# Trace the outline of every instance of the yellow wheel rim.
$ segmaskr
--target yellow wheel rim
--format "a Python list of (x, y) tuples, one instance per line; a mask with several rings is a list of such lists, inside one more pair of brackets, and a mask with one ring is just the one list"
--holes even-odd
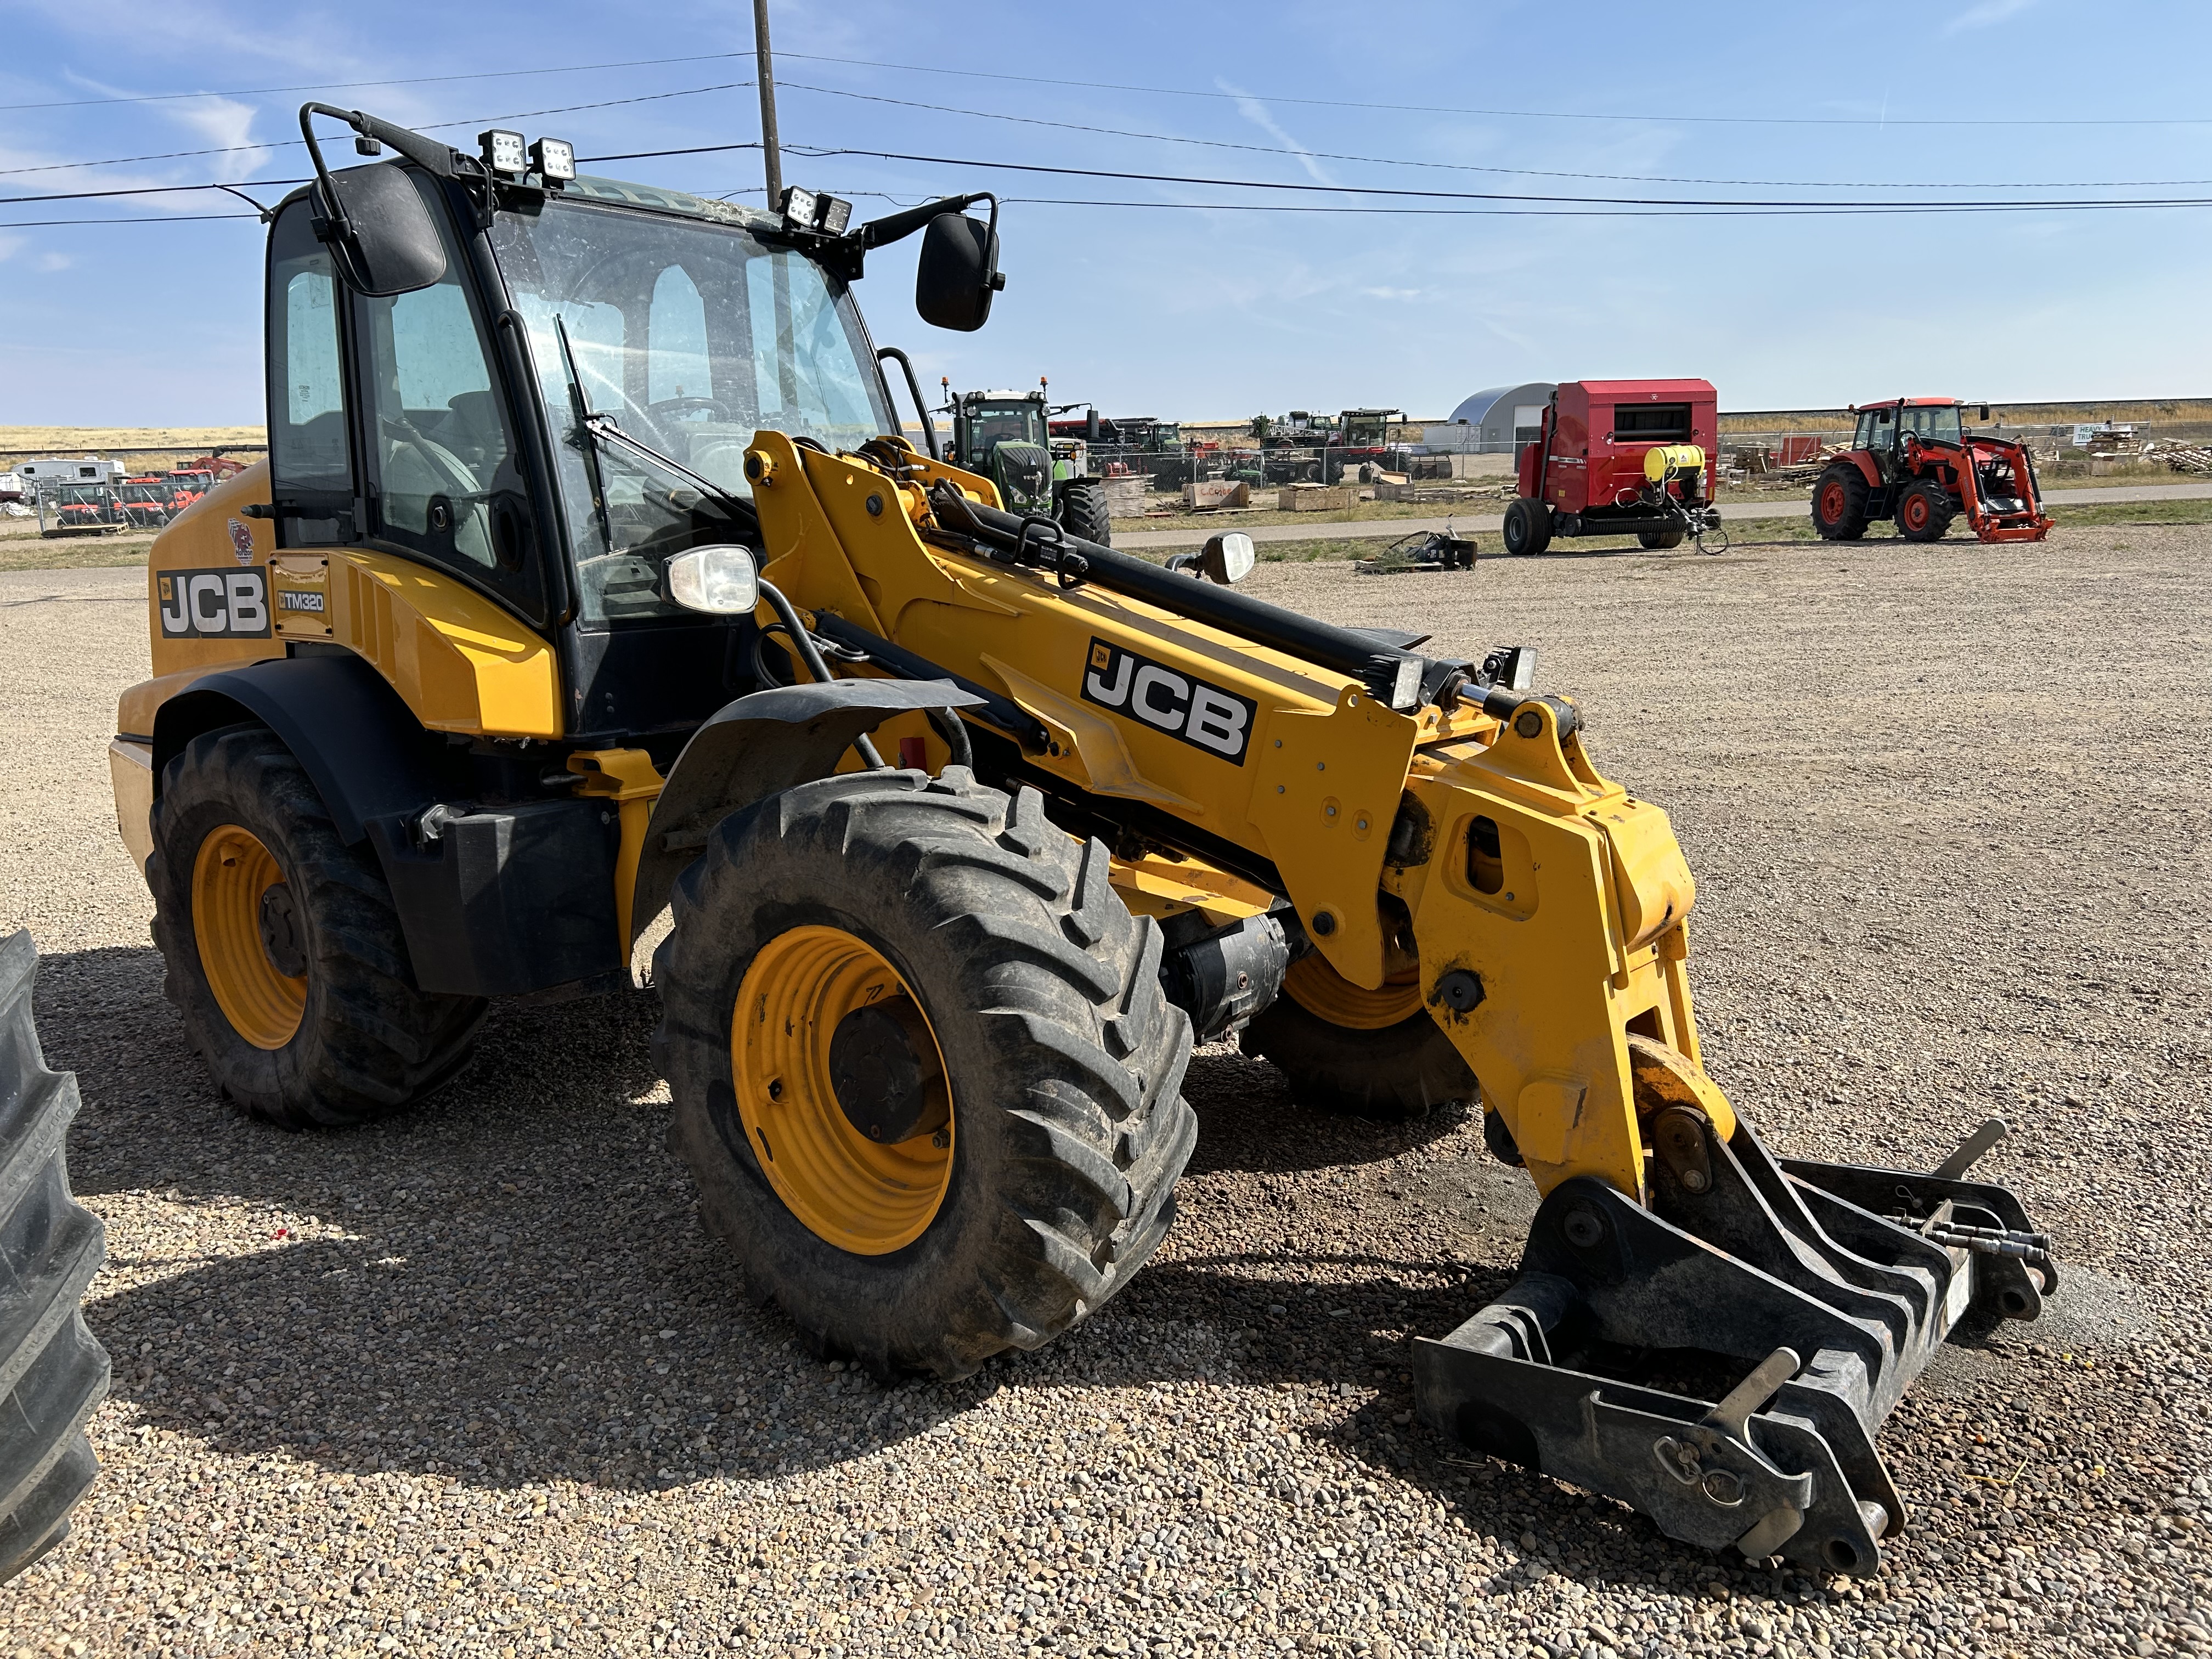
[[(820, 1238), (854, 1255), (882, 1255), (908, 1245), (925, 1231), (943, 1204), (952, 1168), (954, 1123), (942, 1052), (925, 1012), (896, 969), (867, 943), (838, 928), (811, 924), (788, 930), (763, 945), (743, 979), (732, 1018), (733, 1086), (747, 1136), (774, 1189), (797, 1218)], [(890, 1010), (918, 1039), (915, 1056), (926, 1074), (933, 1068), (939, 1126), (890, 1144), (872, 1139), (848, 1115), (833, 1080), (831, 1047), (842, 1021), (862, 1010)], [(866, 1115), (866, 1102), (848, 1103)]]
[(1338, 975), (1316, 951), (1300, 958), (1286, 973), (1283, 988), (1298, 1006), (1331, 1024), (1353, 1030), (1377, 1030), (1393, 1026), (1421, 1011), (1419, 968), (1389, 977), (1380, 988), (1371, 989), (1356, 986)]
[(307, 975), (289, 975), (279, 969), (263, 939), (264, 896), (284, 882), (283, 872), (268, 848), (250, 831), (232, 823), (216, 827), (200, 842), (191, 885), (192, 923), (203, 970), (222, 1012), (234, 1030), (252, 1046), (265, 1050), (282, 1048), (296, 1035), (303, 1016), (307, 985)]

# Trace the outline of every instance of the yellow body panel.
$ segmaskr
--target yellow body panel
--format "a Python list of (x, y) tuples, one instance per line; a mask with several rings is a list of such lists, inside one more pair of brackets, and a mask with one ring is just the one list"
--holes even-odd
[[(187, 508), (155, 538), (148, 557), (149, 631), (154, 672), (157, 679), (173, 674), (237, 665), (286, 653), (284, 642), (271, 629), (241, 637), (177, 637), (164, 623), (165, 611), (173, 619), (189, 598), (179, 586), (192, 579), (185, 573), (257, 573), (264, 581), (274, 548), (274, 529), (269, 520), (250, 516), (242, 509), (270, 501), (268, 464), (262, 461), (212, 488)], [(150, 723), (123, 730), (151, 732)]]
[(152, 852), (151, 813), (155, 794), (151, 745), (118, 738), (110, 742), (108, 755), (118, 833), (136, 866), (143, 872)]
[[(349, 647), (376, 666), (428, 728), (495, 736), (558, 737), (563, 730), (560, 676), (553, 647), (495, 603), (451, 575), (397, 555), (357, 547), (276, 554), (270, 521), (246, 515), (243, 508), (270, 501), (267, 463), (248, 468), (203, 496), (155, 540), (149, 562), (149, 629), (155, 678), (125, 694), (120, 731), (149, 735), (155, 709), (194, 673), (284, 655), (291, 640), (331, 641)], [(179, 638), (164, 632), (163, 611), (178, 615), (179, 572), (257, 572), (264, 580), (268, 633), (252, 638)]]
[(665, 781), (643, 750), (613, 749), (578, 752), (568, 756), (568, 769), (584, 776), (579, 794), (617, 801), (619, 817), (619, 838), (615, 882), (618, 953), (627, 963), (635, 937), (631, 926), (636, 876), (650, 816)]
[(497, 605), (452, 577), (405, 558), (359, 548), (331, 551), (328, 597), (331, 636), (376, 665), (426, 727), (434, 730), (501, 736), (558, 737), (563, 731), (558, 666), (552, 646)]

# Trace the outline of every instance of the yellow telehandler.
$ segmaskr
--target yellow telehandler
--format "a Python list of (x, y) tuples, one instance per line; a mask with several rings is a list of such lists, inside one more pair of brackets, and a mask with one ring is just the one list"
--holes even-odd
[[(1000, 287), (994, 198), (960, 196), (854, 226), (848, 204), (792, 190), (772, 214), (576, 173), (568, 145), (494, 131), (472, 154), (354, 111), (301, 110), (316, 178), (270, 214), (266, 285), (269, 462), (214, 489), (155, 543), (148, 580), (154, 678), (122, 693), (112, 761), (122, 835), (151, 885), (169, 995), (225, 1093), (278, 1125), (344, 1125), (409, 1105), (453, 1076), (492, 997), (556, 997), (628, 986), (640, 936), (671, 911), (650, 974), (665, 1011), (654, 1045), (708, 1222), (812, 1344), (878, 1374), (957, 1376), (1097, 1313), (1160, 1243), (1198, 1128), (1180, 1087), (1193, 1042), (1237, 1034), (1317, 1106), (1385, 1116), (1463, 1101), (1543, 1195), (1516, 1283), (1413, 1359), (1424, 1420), (1456, 1442), (1628, 1501), (1680, 1540), (1865, 1573), (1906, 1517), (1873, 1436), (1936, 1346), (1968, 1311), (2032, 1319), (2056, 1271), (2014, 1194), (1966, 1178), (1996, 1125), (1930, 1175), (1778, 1158), (1703, 1072), (1687, 973), (1692, 883), (1665, 815), (1592, 765), (1576, 703), (1533, 686), (1534, 651), (1503, 643), (1478, 661), (1423, 654), (1421, 636), (1330, 625), (1243, 595), (1249, 538), (1225, 534), (1169, 568), (1082, 539), (900, 439), (888, 362), (921, 402), (903, 356), (873, 347), (849, 291), (871, 250), (920, 233), (916, 307), (936, 327), (981, 327)], [(343, 122), (369, 162), (333, 171), (316, 119)]]

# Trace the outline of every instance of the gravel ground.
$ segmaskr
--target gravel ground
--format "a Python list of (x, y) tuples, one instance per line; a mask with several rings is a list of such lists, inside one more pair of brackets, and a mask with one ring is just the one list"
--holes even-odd
[(647, 1000), (500, 1012), (459, 1084), (429, 1108), (362, 1133), (292, 1136), (236, 1120), (211, 1095), (160, 991), (145, 891), (113, 840), (102, 752), (116, 688), (145, 672), (141, 578), (131, 571), (0, 574), (0, 649), (19, 738), (0, 824), (0, 927), (31, 926), (46, 955), (38, 1012), (52, 1061), (81, 1077), (75, 1182), (111, 1231), (88, 1316), (117, 1358), (116, 1389), (92, 1426), (105, 1471), (70, 1541), (0, 1595), (0, 1654), (903, 1653), (1929, 1656), (2206, 1650), (2207, 1350), (2206, 759), (2209, 529), (2129, 526), (2062, 533), (2043, 547), (1803, 546), (1485, 562), (1472, 575), (1364, 579), (1328, 565), (1263, 566), (1253, 591), (1347, 621), (1426, 624), (1453, 647), (1540, 642), (1542, 684), (1582, 697), (1598, 758), (1671, 807), (1701, 883), (1698, 978), (1711, 1068), (1780, 1150), (1928, 1165), (1992, 1109), (2019, 1131), (1989, 1162), (2055, 1233), (2068, 1284), (2039, 1326), (2006, 1326), (1948, 1351), (1890, 1421), (1884, 1440), (1916, 1517), (1879, 1579), (1812, 1581), (1674, 1546), (1620, 1506), (1441, 1445), (1410, 1420), (1405, 1339), (1446, 1330), (1507, 1281), (1531, 1199), (1463, 1118), (1381, 1130), (1299, 1113), (1267, 1067), (1216, 1048), (1192, 1068), (1202, 1135), (1176, 1233), (1125, 1296), (1077, 1336), (957, 1384), (878, 1388), (806, 1357), (703, 1237), (647, 1056)]

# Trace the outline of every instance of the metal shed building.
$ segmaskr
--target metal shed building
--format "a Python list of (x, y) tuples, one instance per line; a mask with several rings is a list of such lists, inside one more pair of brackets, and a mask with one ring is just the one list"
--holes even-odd
[(1425, 428), (1425, 447), (1431, 450), (1459, 450), (1492, 453), (1511, 453), (1516, 445), (1534, 441), (1544, 407), (1549, 403), (1556, 388), (1554, 383), (1527, 383), (1488, 388), (1467, 398), (1454, 410), (1449, 424)]

